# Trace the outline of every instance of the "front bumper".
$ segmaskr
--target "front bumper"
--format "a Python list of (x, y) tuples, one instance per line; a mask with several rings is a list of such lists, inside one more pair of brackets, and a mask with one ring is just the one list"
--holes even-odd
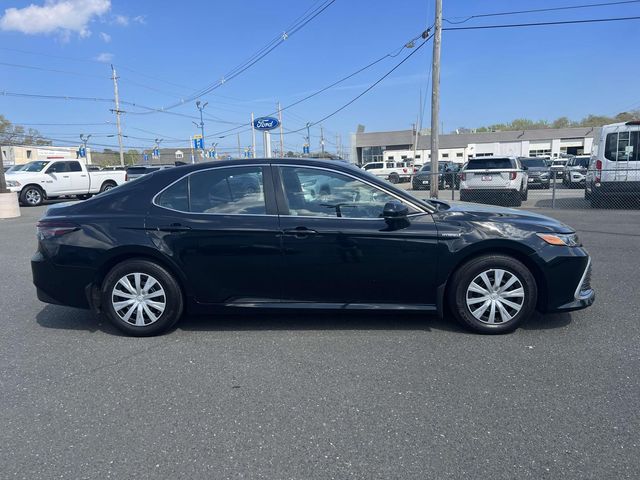
[(528, 181), (528, 186), (531, 187), (538, 187), (536, 186), (543, 187), (548, 187), (550, 184), (550, 180), (547, 176), (547, 178), (535, 177), (529, 176)]

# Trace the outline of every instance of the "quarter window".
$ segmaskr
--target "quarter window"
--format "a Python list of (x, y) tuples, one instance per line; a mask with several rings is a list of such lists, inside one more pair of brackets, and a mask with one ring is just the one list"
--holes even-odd
[(79, 162), (75, 161), (73, 162), (68, 162), (69, 166), (69, 171), (72, 172), (82, 172), (82, 168)]
[[(397, 198), (379, 189), (352, 177), (335, 172), (330, 172), (325, 170), (301, 167), (281, 167), (283, 186), (289, 209), (289, 214), (296, 216), (359, 218), (380, 218), (385, 204), (390, 201), (398, 201)], [(415, 209), (409, 206), (410, 213), (418, 213)]]
[(172, 185), (162, 192), (156, 199), (156, 204), (162, 207), (185, 212), (190, 211), (189, 202), (188, 187), (189, 179), (186, 177)]

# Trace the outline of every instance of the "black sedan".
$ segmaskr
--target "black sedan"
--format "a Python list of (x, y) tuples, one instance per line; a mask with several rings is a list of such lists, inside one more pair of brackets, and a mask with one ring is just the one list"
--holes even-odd
[(548, 167), (543, 159), (534, 157), (522, 158), (520, 159), (523, 166), (527, 167), (528, 179), (528, 188), (535, 188), (550, 189), (550, 182), (551, 172), (549, 167)]
[(537, 310), (544, 312), (572, 311), (590, 306), (595, 298), (589, 283), (591, 259), (570, 227), (546, 217), (523, 211), (468, 204), (422, 201), (378, 178), (349, 165), (312, 160), (270, 159), (207, 163), (161, 170), (83, 202), (52, 205), (37, 225), (38, 249), (31, 263), (39, 300), (51, 303), (90, 309), (109, 318), (118, 328), (132, 335), (153, 335), (167, 330), (184, 315), (217, 313), (223, 308), (257, 308), (415, 310), (453, 316), (472, 330), (484, 333), (511, 332)]

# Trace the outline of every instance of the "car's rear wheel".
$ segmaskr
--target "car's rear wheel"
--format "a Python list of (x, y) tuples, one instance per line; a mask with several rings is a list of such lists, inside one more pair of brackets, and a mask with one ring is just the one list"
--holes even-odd
[(118, 328), (128, 334), (136, 336), (149, 336), (161, 333), (172, 327), (181, 317), (183, 309), (183, 297), (179, 284), (169, 272), (158, 264), (145, 260), (136, 259), (125, 261), (115, 266), (106, 277), (103, 283), (101, 292), (103, 311), (112, 323)]
[(511, 199), (510, 206), (519, 207), (522, 205), (522, 199), (523, 201), (522, 194), (519, 192), (514, 192), (511, 197)]
[(456, 271), (449, 282), (448, 299), (450, 308), (457, 320), (475, 332), (490, 334), (508, 333), (514, 330), (533, 314), (537, 300), (537, 287), (535, 279), (529, 269), (515, 258), (504, 255), (485, 255), (473, 259), (466, 263)]
[(105, 181), (102, 185), (100, 189), (100, 193), (102, 193), (110, 190), (116, 187), (117, 185), (115, 182), (111, 181)]
[(523, 189), (521, 193), (521, 198), (523, 201), (527, 201), (528, 199), (528, 188), (526, 189), (525, 190), (523, 185)]
[(389, 175), (389, 179), (390, 183), (395, 184), (397, 184), (399, 181), (399, 175), (395, 173), (393, 173)]

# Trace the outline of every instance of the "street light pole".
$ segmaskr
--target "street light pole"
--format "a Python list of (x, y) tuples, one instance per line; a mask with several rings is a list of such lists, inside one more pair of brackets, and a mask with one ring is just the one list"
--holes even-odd
[(200, 126), (202, 138), (201, 144), (202, 156), (204, 161), (205, 155), (205, 148), (204, 146), (205, 142), (204, 127), (203, 116), (203, 112), (204, 108), (208, 105), (208, 101), (201, 105), (200, 100), (196, 101), (196, 105), (199, 111), (200, 115)]
[(311, 145), (310, 138), (310, 123), (308, 122), (306, 123), (307, 135), (306, 139), (307, 143), (308, 151), (308, 156), (310, 156), (310, 143)]

